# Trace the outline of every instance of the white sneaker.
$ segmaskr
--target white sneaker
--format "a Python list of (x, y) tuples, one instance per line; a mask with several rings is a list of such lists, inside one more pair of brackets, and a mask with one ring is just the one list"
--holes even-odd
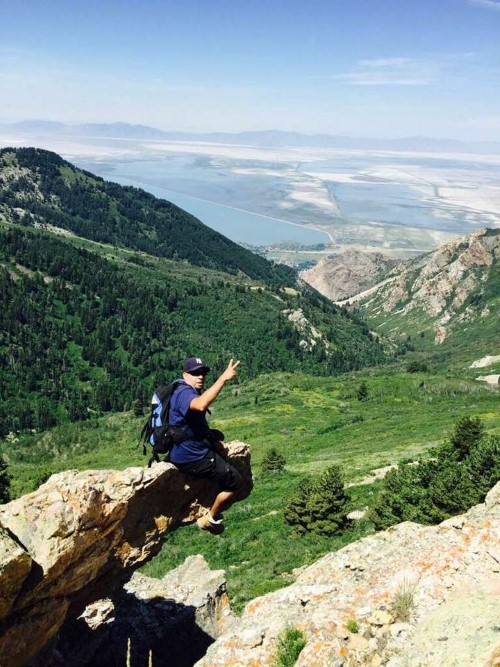
[(215, 520), (209, 512), (197, 519), (197, 525), (200, 530), (205, 530), (209, 532), (214, 532), (221, 533), (224, 529), (224, 524), (223, 519)]

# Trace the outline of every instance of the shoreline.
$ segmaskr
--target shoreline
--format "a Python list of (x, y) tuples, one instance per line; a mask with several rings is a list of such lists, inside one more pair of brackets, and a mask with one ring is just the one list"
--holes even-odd
[[(334, 242), (330, 234), (326, 230), (311, 226), (286, 220), (272, 216), (254, 212), (249, 210), (229, 205), (203, 198), (183, 193), (167, 188), (154, 185), (155, 189), (161, 190), (198, 201), (227, 209), (236, 211), (268, 220), (295, 226), (306, 230), (326, 235), (332, 243)], [(144, 185), (148, 185), (150, 184), (145, 184), (141, 181), (124, 177), (125, 178), (119, 177), (137, 187), (139, 183), (141, 188), (145, 190)]]

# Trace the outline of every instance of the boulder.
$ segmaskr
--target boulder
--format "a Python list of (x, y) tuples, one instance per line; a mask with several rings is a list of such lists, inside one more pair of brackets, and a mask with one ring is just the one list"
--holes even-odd
[[(386, 665), (394, 667), (461, 667), (492, 665), (500, 653), (500, 627), (498, 614), (500, 594), (500, 482), (488, 494), (484, 503), (472, 508), (464, 515), (450, 519), (437, 526), (424, 526), (407, 522), (359, 540), (334, 553), (328, 554), (312, 565), (300, 571), (294, 584), (249, 602), (241, 618), (209, 647), (206, 656), (197, 663), (197, 667), (218, 667), (222, 665), (265, 667), (273, 663), (278, 638), (287, 626), (296, 627), (306, 635), (307, 643), (296, 663), (296, 667), (346, 667), (356, 665)], [(353, 634), (347, 630), (355, 619), (359, 631)]]
[[(122, 471), (67, 471), (54, 475), (36, 491), (0, 507), (0, 655), (7, 659), (9, 667), (26, 664), (54, 637), (65, 622), (79, 616), (88, 604), (106, 596), (130, 578), (132, 572), (157, 553), (161, 547), (163, 534), (183, 524), (191, 523), (212, 504), (216, 491), (213, 483), (183, 475), (171, 464), (161, 463), (149, 468), (132, 467)], [(229, 444), (229, 458), (243, 475), (244, 483), (239, 493), (239, 499), (246, 497), (252, 489), (249, 448), (243, 443)]]
[(150, 661), (157, 667), (190, 667), (204, 655), (209, 645), (224, 631), (229, 629), (236, 619), (230, 608), (224, 570), (211, 571), (203, 556), (190, 556), (181, 566), (169, 572), (161, 579), (155, 579), (135, 572), (123, 588), (108, 598), (93, 603), (87, 607), (79, 618), (66, 624), (60, 633), (59, 640), (46, 656), (38, 656), (38, 664), (59, 665), (66, 667), (107, 667), (114, 664), (125, 664), (127, 652), (134, 667), (147, 667)]

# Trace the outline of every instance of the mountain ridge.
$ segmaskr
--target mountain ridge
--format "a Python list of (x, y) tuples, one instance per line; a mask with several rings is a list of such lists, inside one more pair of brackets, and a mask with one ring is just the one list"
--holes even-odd
[[(390, 334), (395, 339), (411, 336), (414, 344), (419, 349), (424, 342), (424, 348), (429, 349), (429, 344), (451, 348), (460, 346), (465, 350), (466, 344), (475, 343), (469, 352), (476, 358), (480, 349), (486, 354), (494, 354), (500, 338), (500, 329), (498, 322), (500, 271), (500, 229), (482, 229), (441, 246), (435, 251), (405, 261), (382, 276), (382, 281), (372, 286), (368, 290), (338, 303), (354, 306), (381, 334)], [(432, 343), (426, 335), (429, 331), (433, 333)]]
[[(386, 356), (364, 322), (331, 303), (303, 283), (298, 283), (294, 270), (272, 264), (218, 234), (184, 212), (137, 189), (110, 184), (74, 167), (45, 150), (0, 151), (0, 216), (8, 221), (0, 222), (0, 355), (3, 392), (0, 404), (1, 435), (28, 429), (46, 429), (57, 424), (89, 418), (97, 412), (113, 412), (147, 404), (154, 388), (165, 383), (165, 375), (177, 373), (184, 357), (202, 353), (217, 376), (231, 358), (245, 358), (242, 380), (267, 372), (300, 370), (322, 374), (335, 373), (381, 362)], [(167, 235), (158, 252), (157, 241), (160, 234)], [(196, 252), (206, 239), (201, 253)], [(152, 244), (153, 255), (146, 252)]]
[(372, 287), (389, 271), (400, 264), (402, 260), (397, 260), (376, 252), (366, 252), (350, 249), (331, 257), (322, 258), (315, 266), (300, 273), (300, 277), (322, 294), (333, 301), (340, 301), (348, 299), (363, 291)]
[(26, 120), (14, 123), (0, 124), (0, 131), (33, 135), (40, 134), (49, 135), (114, 138), (145, 139), (157, 139), (169, 141), (188, 141), (252, 145), (267, 147), (299, 147), (402, 151), (500, 154), (500, 142), (472, 141), (462, 141), (453, 139), (413, 136), (390, 139), (382, 139), (366, 137), (354, 137), (324, 133), (318, 134), (309, 134), (291, 131), (275, 130), (262, 130), (235, 132), (196, 132), (163, 130), (145, 125), (122, 122), (73, 124), (55, 121)]
[(159, 199), (141, 189), (115, 184), (74, 166), (53, 152), (34, 148), (0, 148), (0, 213), (7, 220), (29, 226), (49, 225), (92, 240), (130, 248), (160, 257), (186, 259), (191, 263), (228, 272), (242, 272), (252, 278), (294, 282), (294, 271), (287, 267), (275, 265), (245, 249), (202, 223), (196, 218), (168, 201)]

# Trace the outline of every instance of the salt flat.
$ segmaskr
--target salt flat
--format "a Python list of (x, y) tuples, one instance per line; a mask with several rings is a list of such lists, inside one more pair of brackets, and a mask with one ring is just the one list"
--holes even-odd
[[(15, 138), (10, 135), (0, 138), (0, 145), (33, 145), (55, 151), (64, 157), (105, 178), (136, 184), (161, 196), (159, 189), (170, 193), (175, 204), (176, 192), (210, 204), (265, 217), (271, 225), (273, 219), (325, 232), (331, 240), (331, 250), (346, 247), (375, 249), (401, 256), (434, 249), (439, 244), (475, 230), (480, 226), (500, 227), (500, 156), (340, 149), (300, 148), (273, 148), (200, 142), (64, 137)], [(196, 215), (211, 226), (211, 213), (197, 210)], [(236, 230), (231, 237), (238, 241)]]

